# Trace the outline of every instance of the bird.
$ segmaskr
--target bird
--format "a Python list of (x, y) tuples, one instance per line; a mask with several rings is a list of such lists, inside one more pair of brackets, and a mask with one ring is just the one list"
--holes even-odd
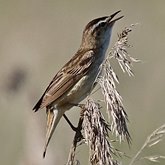
[(91, 92), (96, 84), (96, 80), (100, 72), (101, 66), (104, 61), (106, 56), (106, 52), (109, 45), (113, 26), (116, 21), (117, 21), (124, 17), (122, 16), (114, 18), (117, 14), (121, 12), (120, 10), (108, 16), (100, 17), (93, 20), (88, 23), (83, 31), (82, 40), (79, 48), (76, 54), (59, 70), (52, 80), (39, 100), (36, 104), (33, 109), (34, 112), (38, 111), (39, 109), (46, 108), (47, 120), (47, 124), (46, 137), (43, 155), (45, 157), (48, 145), (53, 134), (55, 129), (63, 115), (65, 115), (65, 112), (69, 110), (76, 105), (86, 98)]

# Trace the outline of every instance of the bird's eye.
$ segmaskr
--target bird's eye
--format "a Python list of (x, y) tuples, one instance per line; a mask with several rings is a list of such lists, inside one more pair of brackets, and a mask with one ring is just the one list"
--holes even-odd
[(99, 26), (101, 27), (105, 27), (106, 23), (105, 22), (101, 22)]

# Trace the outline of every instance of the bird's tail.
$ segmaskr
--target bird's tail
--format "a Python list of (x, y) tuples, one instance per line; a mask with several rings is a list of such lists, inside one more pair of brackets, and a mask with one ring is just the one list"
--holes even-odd
[(51, 138), (56, 127), (64, 113), (64, 111), (62, 110), (60, 110), (52, 108), (47, 108), (47, 122), (46, 135), (45, 148), (44, 146), (43, 158), (45, 157), (47, 148)]

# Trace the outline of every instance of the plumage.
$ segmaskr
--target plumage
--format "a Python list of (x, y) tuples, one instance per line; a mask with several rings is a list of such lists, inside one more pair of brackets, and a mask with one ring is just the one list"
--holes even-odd
[(123, 17), (119, 17), (113, 20), (112, 20), (115, 15), (121, 11), (119, 11), (111, 15), (99, 18), (93, 20), (87, 24), (83, 32), (82, 41), (79, 49), (76, 54), (72, 57), (70, 61), (65, 64), (62, 68), (54, 77), (37, 103), (33, 109), (35, 112), (42, 108), (46, 107), (47, 121), (47, 129), (46, 138), (43, 156), (44, 158), (46, 153), (47, 147), (55, 129), (58, 123), (65, 112), (70, 109), (76, 104), (77, 104), (89, 95), (93, 88), (97, 77), (100, 71), (101, 64), (102, 64), (105, 58), (105, 54), (108, 47), (111, 35), (112, 28), (115, 21), (120, 19)]
[[(41, 108), (47, 107), (48, 106), (53, 102), (54, 102), (58, 99), (64, 94), (79, 80), (88, 72), (89, 68), (91, 65), (94, 58), (93, 53), (92, 51), (88, 50), (79, 50), (75, 56), (57, 73), (51, 82), (46, 89), (44, 93), (40, 99), (34, 107), (33, 110), (36, 111)], [(85, 56), (83, 55), (86, 54)], [(83, 64), (82, 62), (83, 60)], [(72, 67), (73, 66), (75, 67)]]

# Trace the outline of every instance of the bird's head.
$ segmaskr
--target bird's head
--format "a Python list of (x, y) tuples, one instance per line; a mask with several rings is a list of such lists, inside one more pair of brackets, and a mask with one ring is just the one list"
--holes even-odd
[(82, 43), (81, 42), (81, 47), (89, 49), (93, 49), (101, 47), (106, 45), (108, 47), (112, 29), (115, 22), (123, 17), (123, 16), (112, 19), (121, 11), (118, 11), (113, 14), (109, 16), (106, 16), (95, 19), (89, 22), (86, 26), (83, 32)]

